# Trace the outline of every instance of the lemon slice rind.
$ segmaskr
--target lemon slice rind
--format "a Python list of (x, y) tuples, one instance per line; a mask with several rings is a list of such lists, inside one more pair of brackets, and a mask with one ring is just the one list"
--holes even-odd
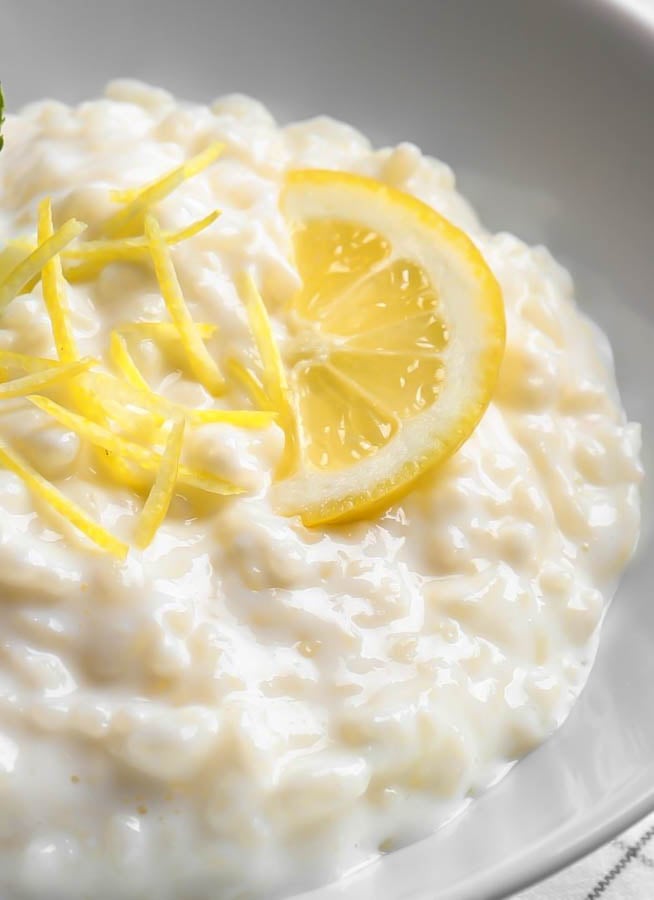
[(498, 374), (505, 340), (505, 323), (501, 289), (476, 246), (468, 236), (425, 203), (374, 180), (356, 175), (317, 170), (291, 171), (281, 198), (282, 209), (291, 226), (317, 219), (351, 222), (375, 232), (391, 243), (392, 250), (388, 265), (395, 259), (409, 259), (424, 271), (439, 296), (439, 311), (448, 325), (448, 343), (439, 353), (445, 374), (436, 403), (402, 424), (395, 435), (372, 455), (339, 469), (323, 471), (305, 466), (273, 487), (273, 501), (282, 514), (298, 513), (307, 525), (348, 520), (375, 512), (404, 493), (416, 478), (454, 453), (473, 431), (489, 403)]

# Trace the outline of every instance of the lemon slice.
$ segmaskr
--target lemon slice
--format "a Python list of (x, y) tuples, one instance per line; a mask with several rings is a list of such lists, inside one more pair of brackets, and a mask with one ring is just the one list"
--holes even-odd
[(275, 501), (281, 512), (300, 514), (307, 525), (364, 517), (391, 503), (424, 471), (446, 459), (469, 437), (490, 401), (502, 357), (505, 329), (501, 289), (477, 248), (463, 232), (421, 201), (372, 179), (339, 172), (308, 170), (290, 172), (282, 194), (282, 208), (292, 231), (296, 262), (303, 284), (288, 306), (286, 321), (288, 334), (281, 347), (296, 419), (298, 455), (293, 473), (275, 486)]

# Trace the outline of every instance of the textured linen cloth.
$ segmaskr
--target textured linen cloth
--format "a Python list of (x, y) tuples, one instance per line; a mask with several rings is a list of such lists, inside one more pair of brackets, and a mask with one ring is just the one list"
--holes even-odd
[(614, 840), (575, 864), (549, 879), (526, 891), (515, 895), (514, 900), (654, 900), (654, 813)]

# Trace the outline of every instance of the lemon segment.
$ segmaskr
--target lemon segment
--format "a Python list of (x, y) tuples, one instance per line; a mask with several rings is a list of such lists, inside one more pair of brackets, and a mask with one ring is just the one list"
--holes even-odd
[(285, 308), (289, 336), (281, 347), (297, 419), (298, 463), (293, 473), (274, 487), (274, 499), (281, 512), (300, 514), (306, 525), (364, 517), (402, 494), (421, 473), (446, 459), (470, 436), (490, 401), (498, 374), (506, 335), (501, 290), (478, 249), (467, 235), (423, 202), (372, 179), (334, 171), (309, 170), (289, 172), (280, 203), (292, 232), (296, 264), (303, 284)]

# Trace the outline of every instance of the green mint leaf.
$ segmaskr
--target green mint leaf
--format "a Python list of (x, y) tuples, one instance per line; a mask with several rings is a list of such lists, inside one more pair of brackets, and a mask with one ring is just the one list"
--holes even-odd
[(4, 120), (4, 99), (2, 90), (2, 86), (0, 83), (0, 149), (1, 151), (4, 143), (2, 135), (2, 127)]

